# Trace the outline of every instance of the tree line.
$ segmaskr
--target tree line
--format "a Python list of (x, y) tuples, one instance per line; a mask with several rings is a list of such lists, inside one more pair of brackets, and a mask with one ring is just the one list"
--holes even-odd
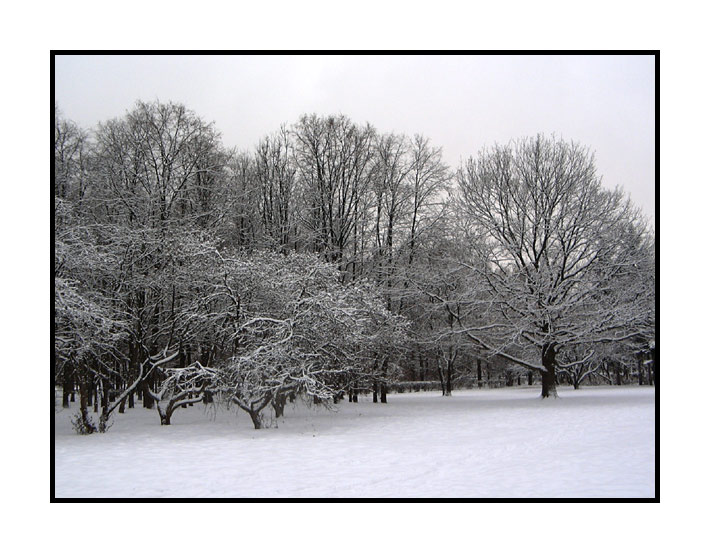
[[(112, 413), (134, 407), (136, 398), (158, 411), (161, 424), (169, 424), (175, 409), (199, 402), (230, 402), (247, 412), (258, 429), (267, 407), (280, 417), (289, 398), (328, 404), (368, 391), (385, 404), (389, 387), (400, 381), (439, 380), (443, 395), (450, 395), (455, 383), (469, 378), (482, 385), (482, 369), (506, 375), (506, 380), (540, 379), (543, 397), (554, 397), (560, 378), (577, 386), (586, 379), (610, 377), (609, 367), (616, 367), (616, 384), (636, 373), (642, 379), (655, 344), (655, 240), (643, 217), (621, 191), (602, 188), (591, 152), (576, 143), (538, 136), (492, 147), (453, 169), (445, 164), (441, 150), (424, 137), (379, 132), (369, 124), (357, 124), (345, 116), (307, 115), (263, 138), (250, 152), (225, 148), (216, 128), (179, 103), (139, 102), (126, 114), (86, 131), (54, 110), (54, 381), (63, 387), (64, 407), (78, 390), (81, 411), (74, 424), (79, 432), (106, 431)], [(93, 404), (98, 422), (88, 414)]]

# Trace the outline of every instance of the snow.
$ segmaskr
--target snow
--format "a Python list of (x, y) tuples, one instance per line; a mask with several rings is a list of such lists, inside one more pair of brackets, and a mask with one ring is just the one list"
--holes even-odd
[(208, 409), (201, 405), (176, 411), (171, 426), (161, 428), (157, 412), (139, 407), (113, 416), (113, 425), (106, 434), (75, 435), (69, 421), (78, 407), (55, 408), (55, 497), (199, 498), (240, 497), (271, 498), (360, 498), (469, 497), (473, 498), (614, 497), (653, 497), (655, 476), (654, 387), (617, 387), (559, 388), (560, 399), (540, 400), (538, 387), (456, 391), (448, 399), (435, 392), (391, 394), (384, 405), (361, 396), (360, 403), (340, 403), (336, 413), (321, 407), (310, 410), (300, 403), (289, 404), (277, 428), (254, 430), (245, 412)]

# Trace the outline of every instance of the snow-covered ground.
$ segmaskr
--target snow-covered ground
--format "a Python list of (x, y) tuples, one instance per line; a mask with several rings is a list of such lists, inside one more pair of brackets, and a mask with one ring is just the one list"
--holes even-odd
[(389, 404), (373, 404), (368, 396), (356, 404), (340, 403), (336, 412), (289, 403), (278, 427), (255, 431), (246, 412), (206, 410), (202, 405), (176, 411), (171, 426), (160, 427), (157, 411), (137, 408), (113, 416), (114, 424), (105, 435), (76, 436), (69, 421), (76, 408), (55, 410), (55, 497), (202, 498), (233, 497), (285, 498), (290, 497), (342, 498), (371, 497), (511, 497), (653, 497), (655, 472), (654, 387), (620, 387), (560, 388), (559, 400), (540, 400), (538, 388), (457, 391), (448, 399), (434, 392), (389, 395)]

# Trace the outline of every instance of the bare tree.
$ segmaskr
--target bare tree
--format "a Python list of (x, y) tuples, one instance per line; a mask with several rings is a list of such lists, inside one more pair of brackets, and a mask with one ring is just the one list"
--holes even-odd
[(95, 179), (103, 192), (101, 213), (114, 221), (124, 221), (134, 227), (165, 227), (169, 221), (198, 222), (204, 226), (209, 224), (206, 218), (220, 215), (220, 200), (217, 189), (221, 186), (226, 157), (222, 151), (217, 131), (180, 103), (137, 102), (134, 108), (123, 117), (100, 124), (96, 134)]
[(88, 133), (73, 122), (63, 118), (57, 109), (55, 112), (54, 137), (54, 193), (56, 197), (62, 200), (76, 201), (80, 205), (87, 191), (90, 180), (86, 175), (89, 169), (91, 145)]
[(446, 198), (447, 192), (450, 185), (451, 174), (447, 165), (442, 161), (442, 149), (432, 147), (428, 139), (420, 135), (415, 135), (410, 144), (412, 162), (408, 177), (412, 197), (408, 241), (409, 256), (407, 261), (411, 264), (416, 253), (417, 248), (427, 234), (434, 230), (437, 223), (445, 214)]
[(354, 236), (358, 215), (362, 213), (362, 202), (367, 190), (372, 153), (371, 143), (374, 137), (374, 130), (369, 126), (360, 127), (342, 115), (322, 118), (315, 115), (302, 117), (292, 131), (295, 140), (298, 175), (304, 205), (303, 224), (310, 250), (325, 254), (327, 261), (336, 262), (342, 270), (347, 264), (343, 255), (355, 243)]
[(648, 314), (638, 300), (646, 293), (640, 268), (647, 267), (647, 249), (642, 246), (646, 232), (640, 216), (620, 190), (609, 191), (602, 188), (595, 169), (594, 158), (587, 150), (576, 144), (539, 136), (482, 152), (477, 159), (471, 158), (458, 172), (459, 195), (457, 204), (465, 230), (470, 235), (474, 254), (467, 265), (471, 272), (471, 287), (467, 301), (467, 316), (461, 317), (461, 332), (482, 348), (542, 374), (542, 397), (555, 397), (558, 354), (562, 349), (580, 345), (627, 340), (639, 334)]
[(278, 132), (261, 140), (256, 148), (254, 168), (255, 182), (258, 192), (258, 209), (267, 245), (283, 252), (294, 246), (296, 229), (295, 218), (295, 197), (296, 169), (293, 159), (293, 149), (287, 129), (283, 125)]
[[(291, 254), (287, 256), (263, 252), (219, 257), (223, 265), (214, 268), (213, 289), (205, 296), (208, 301), (217, 300), (207, 317), (212, 320), (210, 333), (218, 337), (221, 351), (231, 353), (227, 358), (217, 359), (211, 384), (222, 396), (249, 414), (256, 429), (263, 426), (262, 411), (272, 403), (278, 411), (285, 395), (300, 392), (327, 404), (346, 389), (351, 381), (361, 376), (369, 377), (371, 364), (383, 351), (396, 349), (395, 343), (403, 341), (403, 319), (390, 314), (373, 286), (342, 283), (338, 269), (313, 254)], [(177, 397), (172, 387), (165, 387), (166, 397)], [(192, 371), (204, 371), (203, 367), (193, 365)]]

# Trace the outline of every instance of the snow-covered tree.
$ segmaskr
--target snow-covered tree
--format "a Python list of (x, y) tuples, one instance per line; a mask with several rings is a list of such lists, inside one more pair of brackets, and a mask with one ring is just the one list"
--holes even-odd
[(560, 351), (580, 345), (627, 340), (641, 334), (649, 318), (643, 272), (649, 270), (647, 248), (642, 247), (647, 233), (638, 212), (619, 190), (605, 190), (597, 174), (593, 156), (584, 148), (574, 143), (539, 136), (481, 152), (477, 159), (470, 158), (458, 173), (458, 207), (464, 229), (471, 238), (472, 254), (468, 265), (471, 285), (465, 301), (468, 311), (460, 319), (463, 333), (476, 345), (528, 368), (539, 371), (542, 377), (542, 397), (557, 396), (555, 375)]
[(230, 356), (218, 364), (214, 383), (220, 393), (249, 414), (256, 428), (262, 427), (262, 410), (273, 403), (279, 413), (286, 395), (298, 392), (327, 403), (344, 390), (351, 382), (370, 370), (372, 361), (389, 340), (401, 340), (404, 322), (388, 312), (372, 285), (341, 284), (341, 276), (337, 268), (310, 254), (291, 254), (287, 256), (267, 253), (222, 257), (222, 278), (216, 281), (212, 297), (222, 299), (221, 310), (214, 310), (213, 316), (223, 322), (224, 342), (232, 344)]
[(303, 242), (307, 249), (323, 254), (328, 261), (338, 263), (341, 269), (346, 268), (348, 255), (356, 256), (358, 226), (367, 209), (364, 205), (369, 185), (372, 154), (372, 143), (375, 138), (375, 130), (369, 125), (357, 125), (344, 115), (323, 117), (312, 114), (302, 116), (299, 121), (292, 129), (298, 180), (302, 198), (302, 212)]

